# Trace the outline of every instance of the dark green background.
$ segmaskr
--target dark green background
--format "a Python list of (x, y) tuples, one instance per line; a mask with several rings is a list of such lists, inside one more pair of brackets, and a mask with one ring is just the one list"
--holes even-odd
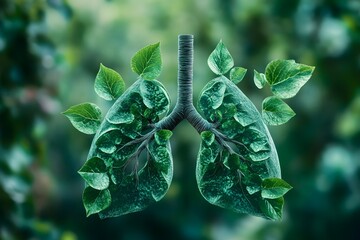
[[(0, 232), (0, 239), (219, 239), (355, 239), (359, 236), (360, 206), (360, 2), (356, 0), (197, 0), (137, 0), (90, 0), (0, 0)], [(298, 62), (316, 66), (313, 77), (302, 89), (297, 96), (287, 102), (298, 115), (285, 125), (270, 128), (278, 150), (284, 179), (294, 187), (285, 197), (286, 201), (283, 222), (274, 222), (235, 213), (212, 206), (201, 197), (195, 182), (195, 161), (199, 145), (199, 136), (187, 122), (177, 126), (172, 139), (175, 173), (171, 188), (163, 200), (142, 212), (113, 219), (99, 220), (97, 216), (86, 218), (81, 199), (83, 181), (77, 172), (86, 159), (91, 137), (77, 132), (60, 112), (77, 103), (91, 101), (102, 107), (104, 114), (110, 105), (95, 95), (93, 84), (100, 62), (120, 72), (129, 87), (137, 78), (131, 71), (129, 64), (132, 55), (143, 46), (160, 41), (163, 59), (163, 72), (159, 79), (165, 85), (174, 103), (176, 99), (177, 55), (177, 35), (187, 32), (195, 36), (194, 94), (196, 100), (201, 89), (213, 76), (207, 66), (207, 58), (221, 38), (234, 56), (235, 64), (249, 69), (244, 81), (237, 86), (259, 107), (263, 98), (270, 94), (269, 89), (257, 90), (253, 83), (253, 69), (263, 72), (267, 63), (274, 59), (294, 59)]]

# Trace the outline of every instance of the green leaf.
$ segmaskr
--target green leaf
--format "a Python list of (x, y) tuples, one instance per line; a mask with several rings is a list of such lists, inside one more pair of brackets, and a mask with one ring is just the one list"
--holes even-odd
[(268, 179), (263, 179), (262, 184), (262, 188), (261, 195), (263, 198), (270, 199), (275, 199), (281, 197), (287, 193), (288, 191), (292, 189), (292, 188), (288, 183), (283, 180), (279, 178), (266, 178)]
[(237, 109), (236, 104), (232, 103), (226, 103), (227, 99), (225, 99), (225, 100), (218, 110), (219, 113), (217, 114), (226, 119), (230, 119), (231, 118), (236, 114), (238, 110)]
[(230, 169), (236, 170), (240, 168), (241, 162), (241, 160), (238, 155), (234, 154), (230, 154), (224, 161), (224, 165), (228, 167)]
[(219, 128), (220, 131), (226, 136), (231, 139), (235, 139), (235, 138), (243, 133), (245, 129), (236, 121), (232, 120), (226, 120), (228, 121), (223, 121), (223, 122)]
[(280, 98), (290, 98), (296, 95), (300, 89), (310, 78), (315, 68), (311, 66), (306, 65), (297, 63), (293, 60), (276, 60), (271, 62), (267, 65), (265, 73), (267, 82), (270, 84), (273, 93)]
[(148, 109), (153, 109), (157, 115), (165, 114), (169, 111), (170, 100), (167, 93), (161, 83), (155, 80), (154, 81), (144, 80), (142, 80), (140, 86), (140, 93), (143, 98), (143, 102)]
[(150, 45), (143, 48), (136, 53), (133, 57), (131, 61), (131, 65), (132, 71), (136, 73), (142, 78), (147, 80), (151, 80), (155, 79), (160, 75), (162, 67), (162, 63), (160, 51), (160, 43), (155, 43), (157, 44)]
[(215, 74), (219, 75), (223, 75), (227, 73), (234, 65), (233, 59), (231, 55), (226, 47), (222, 41), (220, 40), (215, 49), (210, 55), (208, 59), (208, 64), (210, 68)]
[(155, 140), (157, 143), (157, 144), (161, 145), (165, 145), (168, 141), (172, 135), (173, 134), (170, 130), (164, 129), (160, 130), (155, 133)]
[(93, 134), (96, 132), (100, 125), (101, 121), (101, 111), (99, 107), (92, 103), (83, 103), (71, 107), (63, 113), (70, 121), (75, 128), (81, 132), (87, 134)]
[[(245, 186), (246, 184), (246, 189), (249, 194), (252, 195), (260, 191), (261, 191), (261, 185), (262, 181), (260, 177), (258, 175), (254, 174), (251, 174), (245, 178), (244, 181)], [(248, 172), (248, 169), (247, 170)]]
[[(152, 181), (152, 186), (156, 186), (152, 190), (152, 196), (156, 202), (163, 198), (171, 184), (173, 173), (173, 169), (171, 151), (169, 140), (164, 144), (157, 144), (156, 141), (151, 143), (149, 146), (149, 153), (153, 158), (156, 171), (159, 171), (154, 175), (161, 174), (161, 179), (159, 178), (157, 183)], [(151, 175), (148, 176), (151, 178)], [(158, 188), (156, 187), (158, 184)]]
[(201, 136), (202, 140), (206, 145), (210, 145), (214, 142), (215, 138), (215, 135), (210, 131), (203, 131), (202, 133), (201, 131)]
[(287, 104), (277, 97), (272, 96), (265, 99), (264, 100), (262, 104), (262, 116), (265, 122), (269, 125), (273, 125), (275, 126), (283, 124), (290, 120), (290, 119), (296, 115), (295, 113)]
[[(247, 129), (242, 138), (242, 143), (246, 144), (251, 151), (251, 154), (255, 154), (259, 152), (260, 151), (268, 151), (270, 148), (268, 141), (267, 134), (252, 126)], [(266, 159), (256, 159), (258, 160), (252, 159), (255, 161), (261, 161)]]
[(100, 68), (95, 80), (95, 83), (94, 88), (96, 93), (101, 97), (106, 100), (113, 100), (117, 98), (123, 93), (125, 88), (125, 84), (120, 74), (113, 70), (104, 66), (103, 64), (100, 64)]
[(108, 189), (102, 190), (97, 190), (90, 187), (86, 187), (84, 190), (83, 195), (83, 203), (86, 210), (86, 215), (89, 216), (93, 214), (98, 213), (103, 210), (109, 207), (111, 203), (111, 195), (109, 190)]
[[(124, 140), (123, 144), (119, 145), (116, 150), (113, 154), (108, 156), (109, 157), (108, 161), (110, 165), (114, 168), (122, 168), (126, 165), (130, 164), (133, 165), (138, 161), (138, 155), (135, 154), (140, 154), (140, 151), (139, 146), (142, 144), (139, 142), (137, 142), (137, 139), (131, 139), (130, 141), (126, 142)], [(118, 181), (113, 181), (116, 182)]]
[(108, 188), (109, 184), (109, 178), (107, 174), (107, 169), (105, 164), (103, 160), (97, 157), (94, 157), (88, 160), (87, 160), (83, 166), (78, 172), (87, 183), (93, 188), (97, 190), (102, 190)]
[(230, 74), (230, 80), (236, 84), (242, 81), (247, 71), (247, 69), (240, 67), (233, 67), (235, 68), (231, 69)]
[(134, 114), (132, 114), (132, 107), (134, 104), (139, 105), (140, 109), (142, 102), (142, 98), (139, 93), (139, 86), (142, 81), (143, 80), (138, 80), (125, 91), (116, 101), (109, 110), (105, 118), (107, 121), (113, 124), (127, 124), (132, 122), (135, 118)]
[(260, 202), (260, 207), (265, 216), (266, 217), (272, 220), (280, 220), (282, 217), (282, 211), (284, 203), (284, 198), (282, 197), (274, 199), (264, 199), (261, 201)]
[[(205, 112), (207, 116), (211, 114), (213, 109), (214, 110), (218, 108), (222, 105), (222, 104), (226, 88), (225, 84), (220, 80), (222, 79), (218, 78), (210, 82), (205, 86), (203, 91), (202, 91), (199, 103), (199, 108)], [(204, 109), (208, 109), (211, 108), (211, 111), (207, 111)]]
[(96, 142), (96, 146), (103, 152), (109, 154), (113, 153), (116, 149), (116, 145), (120, 144), (122, 141), (121, 131), (120, 130), (115, 128), (112, 128), (102, 133), (101, 134), (97, 139)]
[(266, 82), (266, 78), (265, 74), (261, 73), (258, 73), (255, 69), (254, 72), (254, 82), (257, 88), (261, 89), (265, 86)]
[(106, 117), (106, 118), (110, 123), (117, 124), (124, 124), (130, 123), (134, 120), (135, 116), (132, 114), (128, 112), (123, 112), (119, 111), (115, 113), (117, 114), (113, 114)]
[(131, 138), (129, 139), (134, 139), (138, 136), (141, 135), (142, 124), (141, 120), (137, 119), (135, 119), (131, 122), (126, 124), (121, 125), (120, 129), (122, 134), (125, 136)]
[(245, 127), (257, 121), (258, 120), (257, 117), (259, 116), (249, 114), (248, 112), (242, 112), (240, 111), (234, 114), (234, 119), (244, 127)]

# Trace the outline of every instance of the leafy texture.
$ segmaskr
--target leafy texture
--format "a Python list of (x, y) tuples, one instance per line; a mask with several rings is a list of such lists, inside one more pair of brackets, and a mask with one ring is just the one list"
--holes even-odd
[(211, 109), (216, 109), (220, 106), (221, 106), (223, 100), (226, 87), (224, 83), (221, 81), (213, 81), (212, 84), (209, 84), (208, 87), (203, 90), (202, 94), (207, 96), (203, 98), (202, 97), (200, 107), (205, 106), (210, 106), (213, 108)]
[(255, 69), (254, 72), (254, 82), (257, 88), (261, 89), (265, 86), (266, 82), (266, 78), (265, 74), (261, 73), (258, 73)]
[(162, 67), (162, 63), (160, 51), (160, 43), (155, 43), (157, 44), (150, 45), (141, 49), (135, 54), (131, 61), (131, 67), (134, 72), (138, 74), (142, 78), (148, 80), (152, 80), (157, 78), (160, 74)]
[(267, 82), (270, 84), (273, 93), (280, 98), (290, 98), (296, 95), (300, 89), (310, 78), (314, 70), (314, 67), (302, 64), (297, 63), (293, 60), (276, 60), (271, 62), (267, 65), (265, 73)]
[(96, 132), (100, 125), (101, 121), (101, 111), (99, 107), (92, 103), (83, 103), (71, 107), (63, 113), (70, 121), (75, 128), (81, 132), (85, 133), (86, 134), (93, 134)]
[(208, 59), (208, 64), (210, 68), (214, 73), (218, 75), (222, 75), (228, 72), (234, 65), (233, 59), (231, 55), (226, 47), (222, 41), (220, 41), (217, 45), (215, 49), (210, 55)]
[(211, 132), (209, 131), (205, 131), (201, 133), (201, 137), (203, 142), (208, 146), (209, 146), (213, 143), (215, 139), (215, 135)]
[(231, 69), (230, 74), (230, 80), (236, 84), (242, 81), (247, 71), (247, 69), (240, 67), (233, 67), (235, 68)]
[(111, 200), (111, 196), (109, 190), (105, 189), (106, 190), (97, 190), (90, 187), (86, 187), (84, 190), (83, 195), (83, 203), (86, 210), (86, 215), (89, 216), (93, 214), (97, 213), (110, 206)]
[(102, 152), (110, 154), (116, 151), (116, 145), (120, 144), (122, 141), (121, 134), (122, 134), (121, 130), (118, 129), (114, 127), (115, 128), (110, 128), (109, 130), (105, 132), (97, 139), (96, 144), (96, 145)]
[(234, 118), (241, 126), (245, 127), (257, 121), (256, 117), (258, 116), (254, 115), (251, 115), (249, 114), (245, 111), (239, 111), (234, 114)]
[[(264, 179), (281, 178), (278, 156), (270, 134), (259, 113), (249, 99), (238, 89), (234, 83), (225, 77), (221, 76), (209, 82), (204, 88), (199, 100), (199, 106), (206, 119), (211, 122), (215, 122), (218, 127), (202, 133), (202, 141), (197, 160), (196, 175), (199, 190), (206, 200), (215, 205), (233, 210), (237, 212), (246, 213), (272, 219), (280, 219), (283, 201), (262, 197), (262, 191), (266, 194)], [(221, 93), (222, 101), (215, 101), (209, 100), (218, 87), (214, 84), (225, 86)]]
[(145, 80), (141, 82), (140, 87), (140, 93), (143, 98), (143, 101), (146, 107), (150, 109), (157, 109), (156, 112), (157, 116), (168, 112), (169, 108), (169, 97), (161, 83), (157, 81), (151, 81)]
[(280, 125), (285, 123), (295, 116), (295, 112), (284, 102), (280, 99), (272, 96), (265, 99), (264, 100), (262, 106), (262, 116), (265, 122), (269, 125)]
[[(171, 183), (173, 170), (171, 152), (169, 142), (162, 139), (161, 141), (166, 144), (159, 144), (155, 141), (150, 141), (145, 151), (148, 151), (144, 160), (146, 165), (140, 166), (139, 162), (141, 159), (132, 158), (132, 156), (137, 155), (138, 151), (128, 151), (124, 153), (129, 155), (120, 162), (113, 162), (112, 173), (113, 184), (111, 184), (109, 188), (112, 198), (112, 204), (106, 209), (100, 213), (100, 218), (113, 217), (142, 210), (149, 205), (163, 198)], [(134, 159), (133, 168), (127, 169), (131, 164), (130, 159)]]
[[(171, 151), (169, 142), (172, 132), (168, 130), (156, 130), (155, 125), (168, 110), (170, 101), (166, 92), (161, 83), (155, 80), (150, 80), (139, 79), (119, 97), (109, 110), (99, 130), (93, 140), (88, 156), (88, 160), (79, 172), (84, 177), (92, 192), (88, 197), (83, 199), (87, 212), (98, 213), (101, 218), (113, 217), (142, 210), (149, 205), (160, 200), (166, 193), (172, 180), (173, 170)], [(95, 189), (103, 189), (98, 198), (95, 198)], [(107, 198), (106, 204), (96, 204), (101, 201), (103, 202)]]
[(96, 157), (89, 159), (78, 172), (91, 187), (98, 190), (103, 190), (109, 187), (109, 178), (107, 174), (107, 169), (105, 164), (103, 160), (97, 157)]
[(96, 77), (95, 82), (94, 88), (96, 93), (101, 97), (106, 100), (113, 100), (117, 98), (124, 92), (125, 84), (122, 78), (119, 73), (109, 68), (108, 68), (101, 64), (100, 67), (99, 71)]

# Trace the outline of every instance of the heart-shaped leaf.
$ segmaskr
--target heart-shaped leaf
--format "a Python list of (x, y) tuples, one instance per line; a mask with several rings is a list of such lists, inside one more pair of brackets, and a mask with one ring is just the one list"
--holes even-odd
[(107, 169), (105, 164), (103, 160), (97, 157), (94, 157), (88, 160), (87, 160), (83, 166), (78, 172), (83, 178), (91, 187), (97, 190), (103, 190), (109, 187), (109, 178), (107, 174)]
[(260, 208), (263, 213), (270, 219), (275, 220), (280, 220), (282, 217), (282, 213), (284, 202), (284, 198), (282, 197), (274, 199), (263, 199), (259, 201)]
[(264, 179), (262, 182), (262, 188), (261, 195), (263, 198), (270, 199), (274, 199), (282, 197), (285, 194), (290, 190), (293, 188), (288, 184), (288, 183), (283, 180), (279, 178), (267, 178), (269, 179)]
[[(141, 110), (145, 109), (143, 105), (143, 100), (140, 94), (139, 87), (142, 81), (143, 80), (138, 80), (125, 91), (118, 99), (109, 110), (105, 117), (105, 118), (109, 123), (118, 125), (119, 124), (128, 124), (134, 121), (135, 117), (133, 113), (131, 105), (132, 106), (137, 106), (141, 108)], [(116, 103), (122, 103), (121, 105)]]
[(96, 132), (100, 125), (101, 121), (101, 111), (99, 107), (92, 103), (83, 103), (71, 107), (63, 113), (70, 121), (75, 128), (81, 132), (87, 134), (93, 134)]
[(141, 82), (140, 87), (140, 93), (143, 98), (143, 101), (146, 107), (150, 109), (158, 109), (155, 111), (157, 115), (165, 114), (168, 112), (170, 103), (169, 101), (169, 97), (164, 87), (160, 82), (156, 81), (151, 81), (145, 80)]
[(230, 80), (236, 84), (242, 81), (247, 71), (247, 69), (240, 67), (233, 67), (235, 68), (231, 69), (230, 74)]
[(170, 130), (164, 129), (162, 130), (161, 130), (155, 133), (155, 140), (157, 143), (157, 144), (161, 145), (165, 145), (172, 135), (172, 132)]
[(209, 131), (205, 131), (201, 133), (201, 137), (203, 142), (208, 146), (209, 146), (213, 143), (215, 139), (215, 135), (211, 132)]
[(108, 189), (102, 190), (97, 190), (90, 187), (86, 187), (84, 190), (83, 195), (83, 203), (86, 210), (86, 215), (89, 216), (93, 214), (97, 213), (107, 208), (108, 208), (111, 203), (111, 197), (110, 192)]
[(214, 110), (221, 106), (223, 100), (226, 87), (224, 83), (221, 81), (212, 81), (211, 84), (207, 84), (207, 87), (203, 89), (202, 94), (201, 92), (202, 99), (201, 97), (199, 106), (201, 109), (203, 111), (209, 107), (209, 106)]
[(102, 134), (101, 136), (97, 138), (96, 144), (99, 149), (105, 153), (111, 154), (111, 153), (115, 152), (116, 148), (116, 145), (120, 144), (122, 140), (121, 135), (121, 130), (120, 130), (116, 128), (112, 128)]
[(157, 44), (150, 45), (143, 48), (136, 53), (133, 57), (131, 61), (131, 66), (132, 70), (136, 73), (142, 78), (147, 80), (151, 80), (155, 79), (160, 75), (162, 67), (162, 63), (160, 51), (160, 43), (155, 43)]
[(265, 86), (266, 82), (266, 78), (265, 74), (257, 72), (258, 71), (254, 70), (254, 82), (257, 88), (261, 89)]
[(245, 127), (257, 121), (259, 119), (256, 119), (257, 115), (251, 115), (249, 114), (245, 111), (238, 111), (233, 115), (235, 120), (239, 123), (241, 124), (241, 126)]
[(297, 63), (293, 60), (274, 60), (267, 65), (265, 72), (267, 82), (270, 84), (273, 93), (280, 98), (290, 98), (296, 95), (300, 89), (310, 78), (315, 68), (311, 66), (306, 65)]
[(223, 75), (227, 73), (234, 65), (234, 62), (232, 57), (230, 53), (222, 41), (220, 41), (217, 45), (215, 49), (210, 55), (208, 59), (208, 64), (210, 68), (215, 74), (219, 75)]
[(283, 101), (276, 97), (272, 96), (265, 99), (264, 100), (262, 104), (262, 116), (265, 122), (269, 125), (274, 125), (274, 126), (283, 124), (290, 120), (290, 119), (296, 115), (294, 111)]
[(96, 93), (101, 97), (106, 100), (112, 100), (116, 99), (123, 93), (125, 88), (125, 84), (120, 74), (113, 70), (104, 66), (103, 64), (100, 64), (100, 68), (95, 80), (95, 83), (94, 88)]

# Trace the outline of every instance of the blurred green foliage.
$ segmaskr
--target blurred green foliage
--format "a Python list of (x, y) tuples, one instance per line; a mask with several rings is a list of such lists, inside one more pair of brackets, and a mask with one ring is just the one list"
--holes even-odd
[[(169, 1), (163, 0), (113, 0), (73, 1), (51, 0), (1, 0), (0, 5), (0, 232), (0, 239), (170, 239), (357, 239), (360, 214), (360, 80), (360, 2), (356, 0), (256, 0), (252, 1), (240, 0)], [(82, 181), (76, 172), (85, 161), (91, 138), (75, 131), (60, 112), (79, 102), (92, 101), (106, 109), (110, 104), (97, 97), (93, 91), (94, 80), (100, 62), (120, 72), (128, 86), (135, 81), (136, 75), (131, 72), (129, 61), (132, 55), (143, 46), (160, 41), (164, 63), (160, 80), (171, 94), (173, 105), (176, 97), (177, 53), (177, 34), (194, 33), (195, 39), (194, 94), (197, 99), (201, 89), (213, 76), (206, 66), (207, 57), (221, 37), (233, 54), (234, 61), (249, 70), (239, 87), (260, 107), (260, 100), (264, 98), (253, 84), (252, 68), (262, 73), (269, 61), (277, 58), (292, 59), (316, 67), (313, 77), (290, 104), (297, 114), (287, 125), (270, 129), (277, 147), (282, 167), (283, 178), (295, 188), (286, 197), (285, 214), (283, 222), (273, 222), (237, 214), (211, 206), (200, 197), (195, 178), (195, 161), (200, 139), (188, 123), (183, 123), (174, 131), (177, 141), (172, 143), (175, 174), (173, 183), (164, 200), (142, 212), (114, 219), (102, 221), (95, 217), (86, 218), (81, 201)]]

